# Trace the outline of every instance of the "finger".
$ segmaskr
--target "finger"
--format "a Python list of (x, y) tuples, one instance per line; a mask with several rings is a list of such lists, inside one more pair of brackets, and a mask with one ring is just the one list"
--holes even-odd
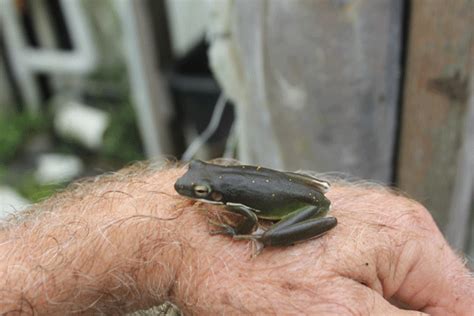
[(415, 310), (419, 310), (436, 315), (458, 314), (463, 315), (474, 315), (474, 280), (463, 263), (451, 249), (444, 238), (427, 210), (419, 204), (404, 197), (395, 195), (383, 190), (372, 189), (336, 188), (340, 193), (331, 198), (333, 205), (333, 213), (340, 218), (340, 225), (336, 228), (343, 239), (338, 241), (336, 233), (331, 243), (332, 247), (326, 252), (335, 259), (330, 266), (340, 274), (366, 284), (388, 299), (394, 299)]
[(374, 298), (373, 303), (373, 308), (370, 315), (390, 315), (409, 316), (413, 316), (430, 315), (419, 311), (401, 309), (391, 304), (379, 294), (373, 291)]
[(393, 297), (414, 307), (433, 315), (445, 315), (449, 314), (464, 315), (474, 315), (474, 281), (458, 256), (452, 251), (447, 243), (440, 234), (440, 238), (431, 238), (421, 242), (407, 242), (400, 256), (397, 272), (401, 281)]
[(339, 311), (343, 310), (345, 315), (400, 315), (402, 316), (429, 315), (417, 310), (403, 309), (396, 306), (387, 301), (381, 294), (367, 286), (359, 283), (349, 278), (343, 277), (339, 277), (326, 284), (325, 292), (334, 294), (329, 294), (324, 297), (328, 304), (337, 303)]

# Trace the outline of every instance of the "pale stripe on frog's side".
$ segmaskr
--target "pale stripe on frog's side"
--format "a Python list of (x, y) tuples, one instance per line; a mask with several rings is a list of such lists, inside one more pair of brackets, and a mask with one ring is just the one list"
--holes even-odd
[(245, 205), (240, 203), (235, 203), (229, 202), (225, 203), (221, 201), (208, 200), (202, 199), (194, 199), (197, 201), (202, 202), (207, 204), (220, 205), (225, 205), (233, 207), (239, 207), (246, 208), (255, 212), (261, 212), (258, 210), (252, 209)]

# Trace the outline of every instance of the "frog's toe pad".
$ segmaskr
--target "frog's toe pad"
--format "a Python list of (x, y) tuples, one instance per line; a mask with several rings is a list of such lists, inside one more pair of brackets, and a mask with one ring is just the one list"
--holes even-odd
[(213, 230), (209, 232), (211, 236), (212, 235), (224, 235), (235, 236), (236, 234), (235, 230), (232, 226), (224, 224), (218, 223), (212, 223), (216, 226), (218, 226), (222, 228), (223, 229), (217, 230)]

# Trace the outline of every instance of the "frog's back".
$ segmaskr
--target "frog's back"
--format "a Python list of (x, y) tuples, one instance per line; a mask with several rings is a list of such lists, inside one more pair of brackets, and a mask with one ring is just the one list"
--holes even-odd
[(225, 202), (242, 204), (259, 211), (257, 215), (264, 218), (280, 218), (288, 213), (289, 210), (294, 210), (300, 207), (311, 204), (315, 204), (319, 201), (325, 199), (321, 187), (313, 184), (312, 180), (318, 181), (320, 180), (308, 176), (292, 173), (282, 172), (262, 167), (245, 165), (237, 166), (220, 166), (212, 165), (215, 169), (214, 172), (220, 176), (213, 178), (213, 186), (223, 193)]
[(225, 177), (239, 175), (250, 180), (255, 180), (253, 183), (257, 182), (257, 179), (265, 181), (266, 184), (273, 180), (273, 188), (277, 184), (287, 188), (300, 188), (307, 189), (310, 191), (316, 191), (323, 194), (329, 190), (330, 186), (328, 182), (305, 174), (293, 172), (279, 171), (258, 166), (244, 165), (220, 166), (222, 165), (209, 165), (220, 169), (215, 173), (219, 174), (227, 176)]

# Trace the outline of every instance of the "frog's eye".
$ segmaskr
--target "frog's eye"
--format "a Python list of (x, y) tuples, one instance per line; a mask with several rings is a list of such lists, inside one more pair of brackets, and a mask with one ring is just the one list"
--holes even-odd
[(194, 191), (196, 195), (197, 196), (202, 197), (206, 197), (209, 193), (211, 188), (205, 185), (197, 185), (195, 186), (194, 187)]

